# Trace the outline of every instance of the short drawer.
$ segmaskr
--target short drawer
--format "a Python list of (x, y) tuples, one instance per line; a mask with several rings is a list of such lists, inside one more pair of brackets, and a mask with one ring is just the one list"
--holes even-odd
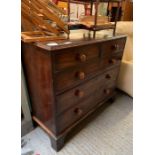
[(114, 53), (116, 54), (109, 55), (105, 57), (105, 58), (101, 60), (101, 67), (102, 65), (101, 70), (103, 70), (108, 67), (108, 68), (116, 66), (114, 67), (118, 66), (116, 67), (120, 66), (122, 57), (122, 53)]
[(57, 121), (58, 119), (58, 132), (60, 133), (62, 132), (85, 115), (99, 103), (105, 99), (110, 97), (113, 93), (114, 89), (114, 86), (109, 86), (107, 85), (100, 87), (97, 91), (88, 98), (79, 104), (78, 104), (71, 108), (67, 111), (58, 116)]
[(70, 90), (60, 95), (58, 95), (56, 96), (57, 106), (57, 113), (58, 115), (69, 108), (76, 105), (77, 104), (82, 102), (86, 99), (91, 97), (98, 89), (103, 87), (105, 84), (110, 86), (114, 85), (117, 77), (118, 72), (118, 68), (114, 68), (114, 69), (108, 71), (103, 74), (92, 79), (85, 83)]
[(126, 38), (120, 38), (122, 39), (117, 39), (106, 42), (105, 42), (102, 44), (101, 45), (102, 57), (111, 56), (113, 54), (121, 52), (123, 55), (124, 45), (125, 47)]
[(59, 71), (70, 67), (76, 66), (80, 64), (82, 64), (91, 60), (99, 57), (99, 47), (95, 45), (88, 45), (90, 46), (86, 45), (88, 46), (83, 46), (75, 48), (72, 48), (57, 52), (58, 53), (55, 53), (54, 57), (55, 71)]

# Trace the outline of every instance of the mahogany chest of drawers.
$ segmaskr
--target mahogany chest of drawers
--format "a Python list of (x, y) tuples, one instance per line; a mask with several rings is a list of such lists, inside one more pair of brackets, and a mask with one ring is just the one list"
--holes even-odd
[(29, 92), (32, 109), (33, 119), (47, 132), (51, 139), (51, 143), (53, 148), (58, 151), (63, 147), (65, 138), (72, 128), (76, 126), (100, 106), (113, 97), (117, 78), (126, 40), (126, 36), (122, 35), (118, 35), (111, 38), (104, 39), (80, 40), (73, 40), (58, 42), (59, 45), (52, 46), (51, 42), (45, 43), (38, 43), (34, 44), (22, 43), (22, 60)]

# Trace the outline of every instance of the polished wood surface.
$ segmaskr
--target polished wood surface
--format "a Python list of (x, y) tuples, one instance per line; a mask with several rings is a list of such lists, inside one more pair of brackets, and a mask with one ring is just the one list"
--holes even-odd
[(91, 37), (87, 36), (89, 37), (84, 36), (79, 38), (76, 36), (80, 34), (77, 34), (75, 32), (74, 38), (71, 37), (71, 38), (67, 40), (59, 41), (58, 40), (54, 41), (57, 45), (51, 45), (51, 43), (54, 43), (52, 42), (38, 42), (34, 43), (35, 45), (36, 46), (48, 51), (52, 52), (57, 53), (61, 52), (62, 48), (63, 50), (65, 49), (69, 50), (69, 49), (74, 47), (77, 48), (78, 48), (85, 45), (89, 46), (93, 44), (102, 43), (112, 41), (114, 40), (117, 41), (117, 39), (121, 39), (122, 37), (126, 37), (126, 35), (118, 34), (114, 36), (112, 35), (107, 34), (109, 35), (106, 37), (105, 38), (103, 34), (99, 34), (101, 35), (94, 37), (96, 38)]
[(65, 112), (62, 115), (58, 116), (58, 132), (60, 133), (64, 131), (64, 130), (75, 122), (88, 112), (96, 105), (101, 101), (106, 98), (108, 97), (106, 93), (103, 93), (105, 92), (103, 91), (108, 89), (110, 91), (108, 95), (110, 95), (114, 89), (114, 84), (113, 87), (110, 87), (106, 85), (107, 86), (102, 86), (102, 88), (98, 88), (93, 94), (86, 99), (81, 102), (79, 103), (81, 104), (76, 104), (76, 105)]
[[(50, 78), (51, 79), (52, 79), (51, 70), (51, 60), (50, 58), (43, 50), (29, 44), (22, 44), (22, 51), (26, 51), (24, 53), (24, 55), (22, 55), (22, 61), (24, 68), (26, 76), (26, 79), (28, 84), (29, 92), (31, 96), (31, 98), (30, 98), (33, 108), (33, 112), (43, 121), (47, 120), (48, 119), (52, 116), (51, 111), (52, 113), (53, 103), (53, 96), (51, 99), (51, 93), (48, 91), (47, 90), (51, 90), (52, 92), (52, 86)], [(39, 109), (42, 107), (42, 110)], [(42, 91), (46, 90), (45, 92)]]
[[(64, 93), (57, 96), (57, 111), (58, 115), (69, 108), (76, 105), (77, 104), (82, 102), (83, 101), (88, 99), (89, 98), (94, 98), (94, 95), (99, 88), (100, 87), (102, 88), (105, 84), (110, 85), (110, 86), (115, 84), (115, 82), (118, 72), (118, 67), (117, 67), (112, 70), (110, 70), (101, 75), (94, 78), (85, 83), (74, 88)], [(108, 75), (108, 79), (107, 77)]]
[(72, 128), (79, 124), (82, 120), (92, 113), (100, 104), (100, 103), (105, 104), (105, 102), (113, 97), (115, 88), (116, 81), (125, 44), (126, 36), (121, 36), (119, 35), (114, 37), (105, 39), (93, 39), (87, 40), (83, 42), (80, 40), (70, 40), (71, 44), (65, 44), (62, 42), (58, 42), (61, 46), (51, 46), (49, 42), (32, 44), (28, 43), (22, 43), (22, 61), (25, 73), (32, 106), (32, 111), (33, 115), (43, 128), (55, 136), (50, 136), (52, 144), (52, 146), (55, 150), (59, 150), (63, 147), (65, 138)]
[[(83, 46), (78, 48), (74, 48), (63, 50), (63, 53), (58, 52), (60, 53), (55, 54), (55, 70), (57, 71), (70, 67), (74, 67), (78, 65), (93, 59), (99, 57), (99, 50), (97, 46), (92, 45), (91, 44), (89, 48), (89, 46)], [(90, 49), (91, 48), (91, 51)]]

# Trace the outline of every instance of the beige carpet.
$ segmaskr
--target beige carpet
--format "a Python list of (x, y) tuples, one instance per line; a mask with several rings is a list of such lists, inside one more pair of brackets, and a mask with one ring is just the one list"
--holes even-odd
[(128, 97), (128, 96), (121, 93), (119, 93), (119, 94), (116, 98), (116, 100), (113, 104), (108, 107), (90, 123), (70, 140), (59, 153), (56, 153), (50, 146), (50, 141), (47, 135), (39, 127), (34, 130), (30, 133), (23, 137), (24, 140), (27, 141), (25, 148), (30, 148), (34, 150), (34, 155), (132, 155), (132, 119), (133, 112), (132, 103), (132, 98)]

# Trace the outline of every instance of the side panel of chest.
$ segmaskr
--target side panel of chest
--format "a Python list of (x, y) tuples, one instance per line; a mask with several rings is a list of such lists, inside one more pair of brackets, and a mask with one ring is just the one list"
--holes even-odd
[[(55, 109), (54, 101), (54, 97), (52, 71), (52, 66), (51, 55), (45, 51), (30, 44), (24, 44), (23, 42), (22, 47), (22, 62), (26, 78), (26, 80), (30, 97), (30, 101), (32, 105), (32, 115), (35, 116), (40, 120), (48, 124), (53, 124), (54, 122), (54, 107)], [(55, 130), (56, 130), (54, 126), (52, 126), (52, 131), (55, 132)]]

